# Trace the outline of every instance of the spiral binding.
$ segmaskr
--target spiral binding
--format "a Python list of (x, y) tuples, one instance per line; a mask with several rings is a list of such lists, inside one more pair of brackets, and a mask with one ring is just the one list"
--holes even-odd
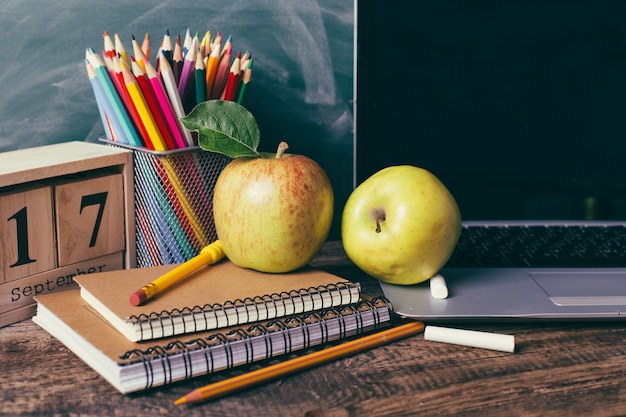
[(358, 335), (388, 326), (393, 322), (394, 317), (392, 304), (382, 296), (343, 306), (319, 310), (262, 323), (256, 323), (246, 328), (239, 328), (186, 342), (174, 341), (164, 346), (154, 346), (144, 350), (136, 349), (127, 352), (119, 358), (126, 361), (125, 366), (138, 366), (143, 368), (145, 375), (145, 390), (157, 385), (163, 385), (205, 374), (271, 358)]
[[(332, 284), (258, 296), (220, 303), (174, 309), (170, 311), (153, 312), (130, 316), (128, 320), (132, 325), (137, 326), (140, 333), (140, 340), (144, 340), (180, 334), (195, 332), (215, 328), (228, 327), (245, 323), (270, 319), (280, 316), (304, 312), (307, 299), (310, 306), (307, 310), (321, 310), (330, 306), (357, 302), (360, 297), (360, 284), (356, 282), (341, 282)], [(177, 326), (182, 326), (182, 331), (175, 331)], [(339, 296), (339, 301), (331, 301)], [(278, 312), (286, 312), (284, 315)]]

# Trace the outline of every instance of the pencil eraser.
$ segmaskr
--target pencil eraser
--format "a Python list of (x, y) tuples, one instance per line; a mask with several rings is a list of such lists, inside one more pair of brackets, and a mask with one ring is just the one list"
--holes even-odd
[(130, 296), (130, 303), (135, 306), (138, 306), (142, 304), (146, 301), (147, 301), (147, 297), (144, 291), (140, 289), (141, 290), (138, 290)]
[(430, 285), (430, 289), (432, 297), (438, 299), (444, 299), (448, 297), (448, 290), (446, 282), (443, 276), (438, 274), (429, 279)]
[(501, 351), (513, 353), (515, 349), (515, 341), (513, 335), (498, 334), (494, 333), (474, 331), (433, 326), (426, 326), (424, 333), (425, 340), (454, 344), (473, 347)]

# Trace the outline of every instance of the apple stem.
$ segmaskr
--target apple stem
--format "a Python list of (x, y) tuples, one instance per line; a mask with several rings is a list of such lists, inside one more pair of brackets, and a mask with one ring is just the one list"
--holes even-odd
[(277, 151), (276, 156), (277, 159), (281, 158), (286, 150), (288, 149), (288, 144), (285, 142), (283, 141), (279, 143)]
[(372, 211), (372, 213), (376, 223), (376, 227), (375, 229), (376, 233), (380, 233), (382, 229), (381, 228), (381, 224), (385, 222), (386, 218), (386, 214), (384, 209), (382, 208), (378, 208)]

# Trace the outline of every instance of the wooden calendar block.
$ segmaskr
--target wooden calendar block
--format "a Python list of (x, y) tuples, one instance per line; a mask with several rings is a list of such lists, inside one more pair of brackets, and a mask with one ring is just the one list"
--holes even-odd
[(2, 272), (0, 283), (7, 282), (55, 268), (56, 264), (56, 255), (53, 222), (52, 192), (50, 187), (43, 184), (32, 184), (0, 189), (0, 265)]
[(122, 175), (117, 173), (104, 173), (98, 172), (73, 175), (68, 178), (62, 178), (54, 181), (55, 213), (58, 248), (58, 263), (60, 267), (82, 261), (124, 250), (125, 245), (124, 236), (124, 198), (123, 194)]
[(73, 281), (73, 275), (136, 267), (136, 249), (134, 204), (133, 154), (129, 150), (85, 142), (67, 142), (0, 153), (0, 327), (31, 317), (35, 311), (34, 295), (78, 287)]

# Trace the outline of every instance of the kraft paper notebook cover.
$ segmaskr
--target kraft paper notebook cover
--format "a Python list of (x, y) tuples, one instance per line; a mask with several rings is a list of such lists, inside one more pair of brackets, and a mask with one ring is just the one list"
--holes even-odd
[(279, 274), (268, 274), (238, 267), (226, 259), (216, 264), (201, 268), (141, 307), (130, 305), (129, 295), (176, 266), (169, 265), (108, 272), (74, 277), (81, 288), (81, 296), (116, 328), (131, 341), (146, 340), (236, 325), (352, 303), (360, 300), (360, 285), (323, 271), (307, 267), (291, 273)]
[(369, 299), (352, 304), (226, 329), (215, 330), (146, 342), (131, 342), (118, 332), (81, 297), (78, 289), (64, 292), (37, 296), (38, 309), (33, 321), (56, 338), (122, 393), (139, 391), (270, 358), (353, 336), (390, 325), (393, 319), (392, 305), (382, 298)]

